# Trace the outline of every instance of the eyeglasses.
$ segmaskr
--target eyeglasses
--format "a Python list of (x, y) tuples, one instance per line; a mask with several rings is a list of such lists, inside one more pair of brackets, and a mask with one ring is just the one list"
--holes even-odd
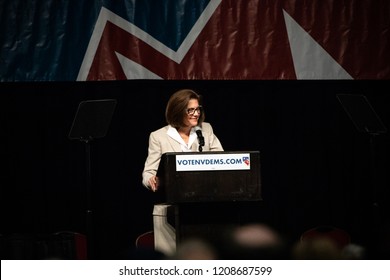
[(196, 108), (188, 108), (187, 111), (186, 111), (188, 115), (194, 115), (196, 111), (199, 115), (202, 111), (202, 106), (200, 106)]

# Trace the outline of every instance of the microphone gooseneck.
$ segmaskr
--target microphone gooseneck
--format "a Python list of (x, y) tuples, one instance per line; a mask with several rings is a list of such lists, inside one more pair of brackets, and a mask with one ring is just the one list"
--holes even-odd
[(199, 145), (199, 152), (202, 152), (203, 148), (202, 148), (204, 145), (205, 144), (203, 134), (202, 136), (202, 131), (200, 127), (198, 126), (196, 126), (195, 129), (196, 134), (197, 134)]

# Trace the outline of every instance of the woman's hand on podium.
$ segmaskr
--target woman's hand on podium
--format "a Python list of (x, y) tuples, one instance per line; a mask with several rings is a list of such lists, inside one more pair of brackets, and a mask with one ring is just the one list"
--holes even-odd
[(159, 185), (159, 181), (157, 176), (153, 176), (149, 179), (149, 183), (150, 189), (154, 192), (156, 192), (158, 189)]

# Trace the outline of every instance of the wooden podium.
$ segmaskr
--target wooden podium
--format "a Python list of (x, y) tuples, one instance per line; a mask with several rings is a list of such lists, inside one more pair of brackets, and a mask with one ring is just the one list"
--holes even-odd
[(254, 203), (262, 201), (261, 190), (260, 151), (235, 151), (223, 152), (213, 152), (165, 153), (161, 159), (157, 174), (160, 180), (160, 190), (164, 192), (165, 202), (173, 207), (175, 215), (174, 224), (177, 245), (187, 237), (195, 236), (209, 238), (216, 238), (226, 227), (243, 223), (249, 215), (245, 211), (247, 203)]

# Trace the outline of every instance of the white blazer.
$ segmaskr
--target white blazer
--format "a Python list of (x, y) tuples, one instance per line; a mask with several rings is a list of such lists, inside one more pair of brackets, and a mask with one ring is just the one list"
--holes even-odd
[[(168, 130), (173, 128), (169, 125), (168, 125), (150, 133), (149, 140), (148, 155), (144, 165), (144, 169), (142, 175), (142, 183), (145, 187), (150, 188), (148, 182), (151, 177), (156, 175), (162, 154), (169, 152), (183, 152), (182, 145), (179, 141), (168, 135)], [(205, 143), (203, 147), (203, 151), (223, 151), (223, 148), (217, 136), (213, 133), (213, 129), (211, 125), (207, 122), (203, 122), (201, 128)], [(199, 144), (197, 138), (192, 144), (190, 148), (190, 152), (196, 152), (199, 148)], [(195, 133), (194, 129), (191, 133)]]

